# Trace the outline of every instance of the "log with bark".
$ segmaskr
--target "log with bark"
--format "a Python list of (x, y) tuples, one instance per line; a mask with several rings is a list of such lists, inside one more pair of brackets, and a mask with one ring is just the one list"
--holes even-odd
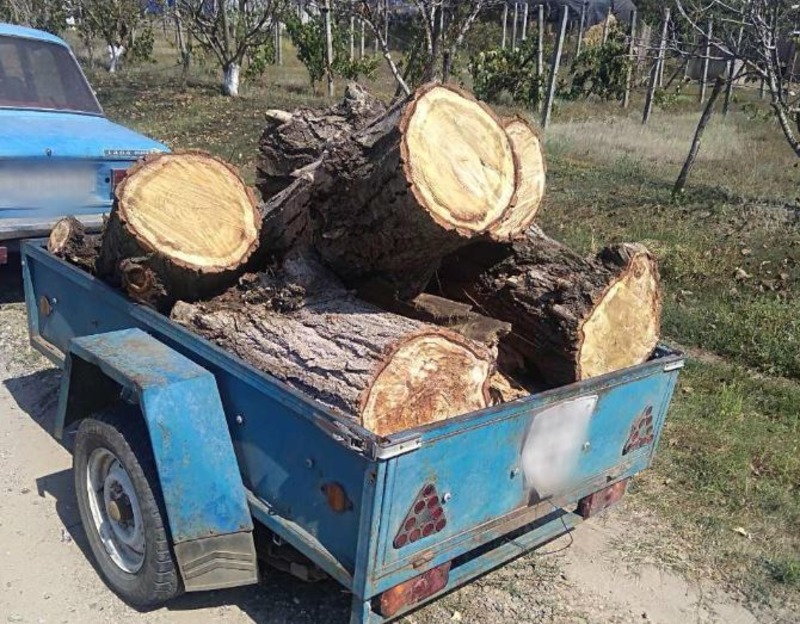
[(356, 83), (350, 83), (346, 88), (343, 102), (326, 109), (299, 108), (291, 113), (279, 110), (271, 110), (266, 113), (267, 123), (259, 143), (259, 159), (256, 167), (257, 187), (266, 200), (292, 184), (294, 172), (318, 160), (329, 142), (344, 134), (352, 134), (366, 126), (371, 121), (385, 113), (385, 105)]
[(246, 361), (312, 397), (324, 405), (382, 436), (484, 408), (490, 404), (489, 380), (494, 372), (494, 359), (488, 349), (452, 331), (389, 313), (359, 300), (329, 277), (321, 278), (319, 269), (312, 270), (313, 287), (306, 277), (308, 265), (305, 260), (287, 260), (284, 270), (292, 277), (288, 280), (263, 274), (249, 278), (249, 283), (210, 302), (192, 304), (179, 302), (173, 307), (172, 318)]
[[(267, 238), (286, 238), (286, 230), (303, 233), (287, 242), (286, 246), (309, 244), (318, 252), (324, 262), (351, 286), (378, 275), (393, 282), (401, 299), (412, 297), (422, 290), (443, 256), (479, 237), (507, 239), (518, 235), (534, 215), (540, 200), (539, 185), (544, 176), (543, 159), (525, 158), (521, 165), (517, 151), (528, 155), (541, 145), (524, 132), (513, 130), (513, 141), (498, 118), (469, 95), (451, 86), (426, 85), (361, 131), (329, 143), (321, 160), (305, 169), (308, 178), (265, 204)], [(540, 177), (525, 171), (539, 163)], [(298, 214), (308, 221), (298, 228)], [(298, 194), (306, 195), (299, 203)]]
[(104, 231), (102, 246), (97, 264), (99, 275), (114, 284), (120, 286), (135, 300), (166, 311), (177, 299), (196, 300), (213, 295), (236, 281), (246, 262), (258, 245), (261, 217), (253, 194), (230, 165), (207, 154), (196, 152), (151, 155), (131, 168), (123, 182), (116, 188), (114, 205)]
[(96, 261), (100, 252), (101, 235), (87, 233), (83, 224), (74, 217), (70, 216), (61, 219), (55, 224), (49, 236), (47, 247), (48, 251), (92, 274), (96, 273)]
[(653, 257), (644, 246), (636, 244), (613, 245), (586, 259), (546, 236), (536, 228), (530, 228), (527, 240), (507, 245), (477, 243), (450, 256), (443, 263), (436, 282), (445, 296), (474, 304), (483, 313), (512, 323), (512, 333), (503, 341), (525, 359), (550, 386), (557, 386), (619, 370), (646, 361), (657, 344), (660, 327), (661, 298), (657, 265)]

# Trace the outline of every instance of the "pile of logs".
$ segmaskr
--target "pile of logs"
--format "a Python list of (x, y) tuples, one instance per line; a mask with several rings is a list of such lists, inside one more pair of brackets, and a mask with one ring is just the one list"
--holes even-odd
[(101, 238), (86, 235), (76, 220), (62, 220), (50, 238), (51, 251), (84, 268), (193, 331), (381, 436), (424, 425), (528, 395), (533, 390), (564, 385), (647, 361), (658, 341), (661, 303), (656, 260), (638, 244), (613, 245), (586, 259), (548, 237), (533, 223), (544, 197), (546, 167), (538, 129), (521, 117), (502, 119), (471, 95), (448, 85), (432, 84), (418, 89), (411, 97), (388, 108), (355, 85), (348, 88), (344, 102), (326, 110), (269, 111), (256, 175), (263, 200), (260, 204), (231, 167), (210, 155), (193, 152), (149, 156), (132, 169), (115, 191), (116, 201)]

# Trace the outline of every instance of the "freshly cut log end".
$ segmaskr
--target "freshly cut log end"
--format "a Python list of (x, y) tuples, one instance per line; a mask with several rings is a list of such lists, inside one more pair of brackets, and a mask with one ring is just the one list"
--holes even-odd
[(428, 331), (403, 341), (387, 358), (384, 365), (363, 397), (362, 421), (363, 426), (379, 435), (383, 435), (440, 421), (486, 407), (489, 403), (488, 380), (493, 370), (493, 364), (486, 351), (458, 338), (455, 334), (439, 331)]
[(502, 218), (509, 206), (516, 188), (515, 159), (510, 139), (495, 116), (468, 94), (449, 86), (433, 85), (418, 90), (400, 122), (402, 136), (401, 155), (412, 191), (434, 220), (446, 229), (453, 229), (467, 236), (484, 231)]
[(94, 273), (96, 269), (95, 265), (99, 254), (100, 246), (100, 236), (86, 233), (84, 225), (74, 217), (70, 216), (61, 219), (55, 224), (49, 236), (47, 247), (49, 252), (78, 266), (90, 273)]
[(489, 229), (491, 237), (499, 241), (509, 240), (522, 235), (537, 215), (544, 196), (546, 175), (546, 164), (541, 136), (534, 126), (520, 116), (503, 120), (503, 125), (510, 141), (515, 156), (516, 170), (516, 190), (510, 206), (503, 217)]
[(595, 308), (584, 322), (581, 330), (583, 341), (580, 349), (579, 378), (583, 379), (597, 376), (641, 362), (647, 359), (657, 345), (660, 331), (661, 303), (657, 265), (645, 246), (627, 244), (606, 249), (598, 259), (612, 266), (623, 266), (620, 276), (606, 291)]
[(133, 167), (117, 190), (117, 216), (142, 247), (163, 255), (175, 264), (204, 273), (222, 272), (238, 266), (248, 258), (257, 245), (260, 219), (254, 198), (235, 170), (228, 164), (207, 154), (188, 152), (156, 155)]
[(98, 274), (126, 290), (131, 298), (166, 311), (177, 299), (194, 300), (213, 295), (233, 283), (242, 271), (247, 260), (258, 246), (261, 220), (254, 196), (231, 166), (209, 155), (197, 152), (152, 155), (133, 167), (116, 191), (116, 200), (103, 236), (103, 243), (98, 263)]
[(513, 379), (498, 370), (492, 377), (490, 381), (490, 393), (493, 406), (515, 401), (529, 396), (533, 393), (523, 387)]
[(526, 240), (507, 245), (477, 243), (445, 259), (438, 277), (446, 296), (477, 305), (484, 313), (512, 324), (512, 332), (500, 342), (505, 371), (512, 370), (508, 365), (516, 360), (532, 368), (547, 386), (559, 386), (639, 364), (647, 359), (657, 344), (660, 327), (661, 301), (657, 263), (642, 245), (625, 244), (608, 247), (594, 257), (584, 258), (532, 227)]
[(71, 249), (82, 244), (85, 236), (85, 228), (81, 222), (74, 217), (70, 217), (61, 218), (54, 226), (49, 236), (48, 241), (47, 248), (49, 252), (55, 255), (62, 256), (68, 254)]

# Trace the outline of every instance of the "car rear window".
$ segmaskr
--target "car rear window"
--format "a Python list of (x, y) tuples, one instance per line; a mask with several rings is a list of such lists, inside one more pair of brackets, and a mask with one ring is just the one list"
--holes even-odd
[(0, 36), (0, 107), (26, 108), (71, 111), (98, 114), (103, 114), (93, 93), (71, 53), (64, 46), (50, 42), (11, 36)]

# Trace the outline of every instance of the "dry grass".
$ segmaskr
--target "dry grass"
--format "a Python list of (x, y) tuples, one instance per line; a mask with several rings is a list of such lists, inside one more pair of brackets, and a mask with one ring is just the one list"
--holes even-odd
[[(547, 141), (550, 148), (568, 153), (576, 157), (605, 161), (626, 157), (660, 165), (681, 165), (685, 158), (697, 123), (697, 114), (682, 113), (678, 115), (662, 116), (643, 127), (640, 118), (613, 116), (555, 123), (548, 130)], [(745, 156), (747, 151), (746, 139), (737, 129), (722, 123), (714, 123), (707, 129), (698, 162), (717, 162)]]

